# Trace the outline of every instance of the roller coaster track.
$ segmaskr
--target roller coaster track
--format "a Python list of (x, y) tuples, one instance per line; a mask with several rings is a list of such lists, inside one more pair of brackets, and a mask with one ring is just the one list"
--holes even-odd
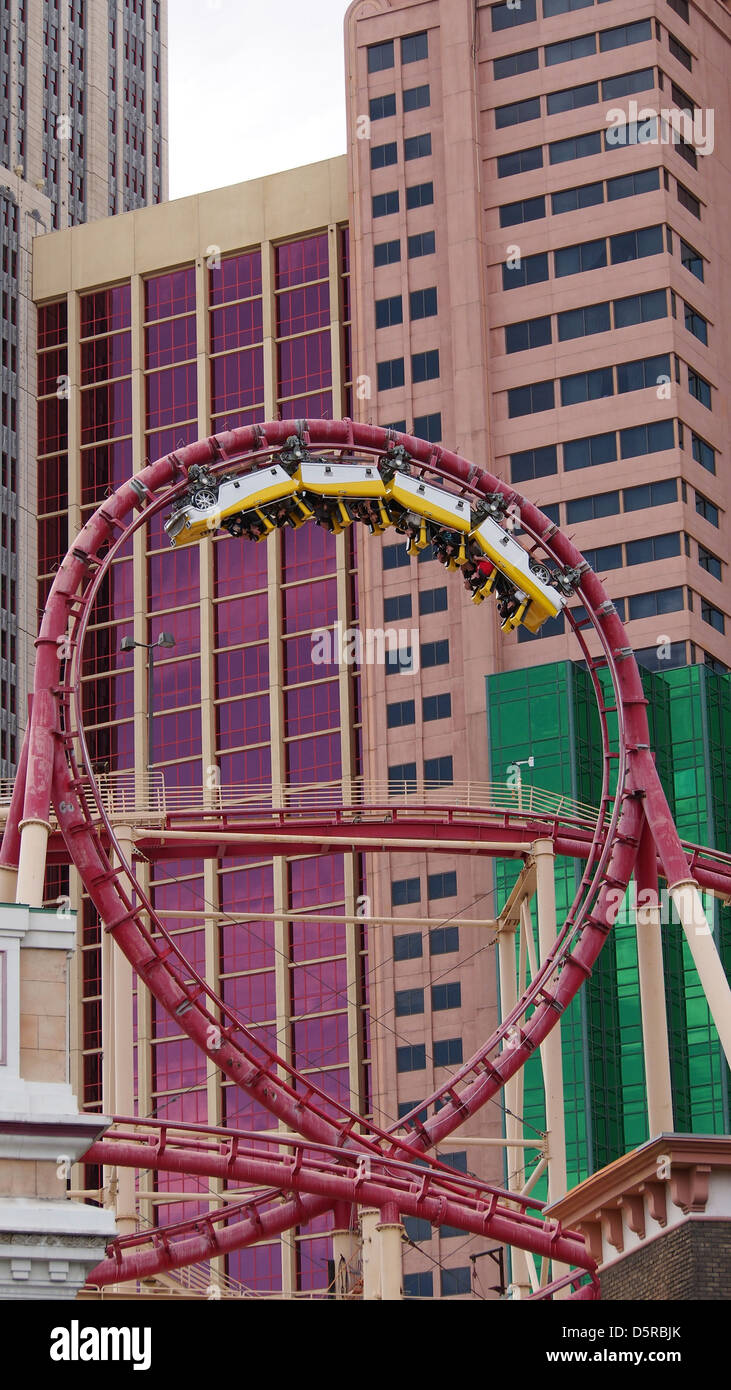
[[(731, 860), (698, 846), (684, 848), (677, 835), (651, 754), (643, 688), (624, 628), (601, 583), (571, 542), (532, 504), (504, 483), (457, 455), (411, 437), (349, 421), (278, 422), (234, 430), (196, 443), (155, 462), (120, 487), (88, 520), (58, 569), (39, 632), (32, 711), (0, 849), (0, 868), (18, 869), (18, 900), (33, 872), (28, 860), (50, 833), (52, 806), (65, 857), (75, 865), (104, 925), (159, 1003), (216, 1067), (302, 1139), (285, 1138), (296, 1155), (279, 1155), (232, 1132), (204, 1138), (190, 1130), (172, 1145), (168, 1126), (140, 1139), (138, 1120), (113, 1130), (90, 1152), (89, 1160), (231, 1177), (272, 1187), (235, 1210), (116, 1240), (89, 1280), (99, 1286), (203, 1260), (310, 1220), (336, 1204), (367, 1200), (383, 1210), (445, 1220), (575, 1266), (566, 1279), (576, 1285), (584, 1270), (593, 1280), (574, 1296), (593, 1296), (595, 1269), (579, 1237), (539, 1214), (536, 1203), (462, 1179), (424, 1155), (484, 1105), (533, 1054), (592, 971), (633, 873), (640, 887), (655, 887), (658, 871), (681, 903), (696, 902), (698, 882), (723, 896), (731, 895)], [(313, 851), (337, 844), (395, 848), (401, 831), (413, 836), (417, 822), (449, 853), (463, 840), (491, 842), (493, 853), (519, 853), (537, 836), (550, 835), (558, 852), (576, 855), (584, 866), (576, 896), (553, 947), (515, 1007), (472, 1057), (413, 1112), (386, 1131), (368, 1123), (326, 1094), (265, 1045), (190, 966), (139, 883), (115, 832), (114, 819), (92, 769), (81, 717), (80, 682), (84, 639), (97, 592), (116, 555), (136, 530), (185, 491), (188, 467), (203, 463), (215, 474), (232, 468), (244, 472), (276, 454), (296, 432), (310, 452), (351, 460), (378, 457), (397, 444), (404, 446), (417, 473), (472, 501), (500, 493), (520, 521), (533, 553), (577, 574), (576, 591), (587, 615), (579, 621), (566, 610), (594, 688), (602, 737), (602, 789), (594, 825), (584, 816), (493, 808), (494, 816), (428, 805), (419, 818), (397, 798), (367, 809), (384, 820), (343, 805), (312, 824)], [(174, 842), (176, 854), (242, 854), (242, 836), (253, 833), (270, 854), (286, 852), (282, 813), (272, 809), (256, 823), (240, 810), (202, 809), (190, 816), (171, 814), (164, 825), (149, 826), (137, 843), (145, 857), (161, 857)], [(707, 996), (718, 996), (720, 963), (712, 945), (696, 961)], [(302, 844), (304, 817), (290, 806), (285, 816)], [(591, 656), (583, 632), (591, 627), (602, 652)]]

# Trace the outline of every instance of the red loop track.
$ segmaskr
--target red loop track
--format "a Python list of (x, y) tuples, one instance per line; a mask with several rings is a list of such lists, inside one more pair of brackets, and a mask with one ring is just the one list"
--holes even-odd
[[(654, 766), (641, 679), (624, 627), (599, 581), (570, 541), (529, 501), (476, 465), (419, 439), (348, 421), (282, 422), (243, 428), (197, 442), (145, 468), (100, 506), (81, 531), (55, 577), (38, 637), (32, 713), (0, 855), (0, 865), (17, 866), (22, 821), (47, 821), (53, 805), (65, 846), (104, 924), (160, 1004), (221, 1071), (303, 1139), (286, 1141), (296, 1154), (280, 1155), (230, 1132), (204, 1139), (189, 1128), (173, 1145), (169, 1127), (159, 1126), (141, 1139), (138, 1128), (111, 1131), (87, 1156), (92, 1161), (222, 1176), (275, 1188), (232, 1211), (113, 1242), (107, 1259), (89, 1276), (92, 1284), (115, 1282), (211, 1257), (312, 1219), (337, 1203), (364, 1202), (461, 1226), (577, 1266), (572, 1279), (594, 1268), (580, 1237), (545, 1219), (531, 1202), (461, 1179), (436, 1161), (425, 1168), (422, 1155), (482, 1107), (540, 1044), (588, 977), (615, 919), (621, 898), (636, 868), (641, 837), (648, 834), (656, 849), (657, 869), (672, 885), (691, 878), (721, 894), (731, 895), (731, 860), (712, 851), (681, 845)], [(597, 700), (603, 741), (603, 788), (596, 826), (526, 817), (509, 820), (511, 837), (518, 820), (529, 837), (549, 834), (558, 850), (585, 860), (579, 891), (552, 950), (516, 1007), (472, 1058), (425, 1102), (426, 1121), (408, 1115), (387, 1132), (368, 1124), (313, 1085), (263, 1044), (188, 965), (126, 862), (93, 776), (80, 715), (80, 679), (83, 642), (96, 592), (115, 555), (135, 530), (185, 489), (186, 470), (195, 462), (216, 470), (253, 467), (298, 431), (309, 450), (375, 456), (400, 443), (425, 474), (466, 496), (501, 493), (519, 512), (533, 548), (563, 567), (581, 569), (577, 591), (588, 617), (578, 624), (568, 615), (588, 667)], [(334, 816), (344, 843), (361, 843), (368, 830)], [(601, 656), (592, 658), (581, 633), (589, 624), (600, 641)], [(215, 854), (242, 852), (227, 846), (227, 829), (216, 822)], [(202, 822), (185, 825), (197, 855), (206, 851), (196, 834), (211, 827)], [(613, 701), (607, 704), (599, 669), (608, 671)], [(154, 831), (142, 842), (146, 857), (156, 857)], [(472, 823), (468, 833), (477, 839), (484, 828)]]

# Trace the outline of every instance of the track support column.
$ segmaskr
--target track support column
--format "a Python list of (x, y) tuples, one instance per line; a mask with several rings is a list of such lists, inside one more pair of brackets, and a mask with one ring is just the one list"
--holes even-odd
[[(107, 932), (102, 928), (110, 954), (109, 961), (113, 1003), (112, 1036), (104, 1038), (104, 1048), (113, 1047), (110, 1070), (112, 1108), (108, 1113), (126, 1116), (134, 1115), (134, 1054), (133, 969), (127, 958)], [(116, 1171), (116, 1216), (118, 1235), (133, 1234), (137, 1228), (135, 1173), (133, 1168), (119, 1167)], [(116, 826), (115, 832), (125, 858), (131, 866), (134, 847), (133, 832), (130, 826)]]
[(51, 829), (50, 823), (45, 820), (31, 818), (20, 821), (20, 852), (15, 897), (16, 903), (38, 908), (42, 907), (47, 845)]
[(334, 1285), (334, 1296), (336, 1300), (348, 1299), (356, 1281), (356, 1268), (360, 1247), (360, 1243), (357, 1230), (351, 1227), (351, 1219), (353, 1208), (347, 1204), (338, 1203), (334, 1209), (335, 1227), (332, 1233), (333, 1241)]
[(636, 872), (638, 899), (636, 914), (636, 932), (649, 1133), (651, 1137), (673, 1130), (673, 1110), (662, 947), (661, 922), (654, 840), (646, 823), (641, 837)]
[(670, 896), (678, 913), (706, 999), (715, 1026), (727, 1061), (731, 1067), (731, 988), (725, 974), (713, 937), (712, 929), (707, 919), (697, 883), (690, 878), (676, 883), (669, 887)]
[[(540, 1046), (544, 1082), (549, 1163), (548, 1170), (548, 1203), (558, 1200), (566, 1194), (567, 1187), (561, 1025), (559, 1019)], [(543, 961), (554, 947), (557, 933), (553, 843), (549, 840), (536, 840), (532, 847), (536, 868), (536, 889), (540, 956)]]
[(376, 1228), (380, 1251), (381, 1299), (391, 1301), (403, 1299), (403, 1229), (398, 1208), (390, 1204), (380, 1211), (380, 1219)]
[(363, 1299), (367, 1301), (379, 1300), (381, 1296), (381, 1268), (378, 1229), (380, 1214), (377, 1208), (366, 1208), (361, 1213), (362, 1265), (363, 1291)]

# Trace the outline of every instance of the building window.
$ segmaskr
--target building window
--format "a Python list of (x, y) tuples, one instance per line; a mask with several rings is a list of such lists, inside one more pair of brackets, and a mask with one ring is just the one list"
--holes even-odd
[(375, 301), (375, 316), (377, 329), (403, 323), (403, 317), (402, 297), (399, 295)]
[(617, 99), (625, 96), (651, 89), (654, 85), (654, 68), (650, 68), (619, 75), (602, 81), (602, 99), (605, 101)]
[(597, 573), (618, 569), (622, 567), (622, 547), (618, 544), (594, 548), (584, 548), (583, 554), (593, 571)]
[(568, 441), (563, 444), (563, 461), (564, 471), (573, 471), (584, 467), (595, 466), (617, 460), (616, 435), (613, 431), (593, 436)]
[(390, 622), (405, 618), (410, 618), (412, 614), (412, 600), (410, 592), (385, 598), (384, 601), (384, 622)]
[(374, 266), (377, 267), (400, 262), (401, 258), (400, 240), (397, 239), (374, 245)]
[(406, 762), (401, 764), (392, 765), (388, 766), (388, 775), (389, 793), (398, 795), (416, 791), (416, 762)]
[(613, 377), (611, 368), (603, 368), (562, 378), (560, 383), (561, 389), (561, 405), (566, 406), (611, 396), (613, 392)]
[(469, 1267), (457, 1267), (452, 1269), (444, 1268), (440, 1271), (440, 1285), (442, 1297), (446, 1297), (467, 1294), (471, 1293), (471, 1280)]
[(407, 726), (415, 724), (415, 700), (387, 703), (387, 728), (394, 728)]
[[(410, 1217), (403, 1217), (402, 1222), (407, 1236), (410, 1241), (416, 1243), (422, 1241), (431, 1239), (432, 1235), (432, 1230), (431, 1223), (425, 1219)], [(409, 1113), (405, 1109), (404, 1114)]]
[(670, 6), (686, 23), (690, 24), (690, 13), (689, 0), (667, 0)]
[(669, 51), (688, 71), (692, 71), (692, 54), (669, 32), (668, 37)]
[(493, 80), (498, 80), (538, 69), (539, 65), (539, 51), (535, 48), (493, 60)]
[(725, 621), (724, 614), (716, 607), (707, 600), (701, 598), (701, 619), (710, 625), (717, 631), (721, 633), (725, 633)]
[(720, 523), (720, 517), (719, 508), (705, 496), (696, 490), (695, 495), (695, 504), (697, 514), (714, 526), (718, 528)]
[(540, 97), (531, 97), (523, 100), (495, 108), (495, 121), (496, 129), (502, 129), (541, 118)]
[(521, 224), (529, 221), (538, 220), (545, 217), (545, 196), (540, 196), (522, 200), (502, 206), (499, 210), (500, 226), (503, 227)]
[(459, 928), (455, 926), (447, 926), (429, 930), (429, 945), (430, 955), (437, 955), (458, 952), (459, 948)]
[(703, 257), (691, 246), (681, 238), (679, 238), (681, 262), (684, 267), (694, 275), (702, 282), (704, 282), (704, 264)]
[(612, 265), (624, 263), (663, 252), (662, 226), (657, 225), (635, 230), (611, 236), (610, 241), (611, 261)]
[(374, 219), (379, 217), (398, 213), (399, 209), (399, 192), (396, 190), (387, 193), (374, 195), (372, 199), (372, 215)]
[(391, 882), (391, 905), (398, 906), (421, 902), (420, 883), (419, 876)]
[(419, 615), (428, 615), (440, 612), (446, 612), (448, 608), (448, 592), (446, 586), (419, 592)]
[(564, 41), (550, 44), (544, 47), (544, 58), (546, 66), (557, 65), (591, 55), (596, 52), (596, 35), (592, 34), (578, 36)]
[(436, 666), (449, 664), (449, 639), (443, 639), (433, 642), (422, 643), (420, 649), (421, 663), (422, 669)]
[(415, 437), (423, 439), (429, 442), (440, 442), (442, 438), (442, 419), (440, 411), (414, 418), (413, 431)]
[(435, 231), (429, 231), (408, 237), (407, 249), (409, 258), (415, 258), (435, 253)]
[(413, 659), (411, 647), (406, 647), (396, 652), (390, 651), (386, 652), (385, 675), (389, 676), (393, 674), (407, 673), (411, 673), (413, 669)]
[(527, 481), (557, 473), (557, 449), (555, 445), (547, 445), (531, 450), (519, 452), (510, 456), (511, 480), (514, 483)]
[(652, 617), (675, 611), (682, 610), (684, 606), (683, 591), (681, 586), (673, 588), (630, 596), (629, 601), (629, 620), (637, 620), (647, 617)]
[(585, 273), (594, 269), (603, 267), (607, 265), (606, 244), (605, 237), (592, 241), (558, 249), (554, 253), (555, 276), (559, 278), (579, 273)]
[(553, 380), (547, 380), (508, 390), (508, 412), (509, 418), (515, 418), (529, 414), (541, 412), (555, 408), (555, 384)]
[(423, 945), (421, 933), (415, 932), (395, 936), (393, 940), (393, 952), (395, 961), (400, 961), (421, 958), (423, 954)]
[(600, 32), (599, 37), (600, 53), (628, 46), (651, 39), (651, 22), (648, 18), (609, 29)]
[(397, 1047), (397, 1072), (403, 1073), (426, 1069), (426, 1051), (424, 1043), (415, 1045)]
[(397, 142), (391, 142), (371, 147), (370, 156), (370, 168), (374, 170), (389, 166), (394, 165), (398, 162), (398, 149)]
[(451, 756), (441, 756), (424, 760), (424, 777), (425, 785), (435, 787), (443, 785), (451, 785), (453, 781), (453, 760)]
[(379, 391), (384, 391), (404, 386), (405, 381), (404, 358), (398, 358), (384, 361), (377, 364), (377, 383)]
[(456, 871), (448, 871), (427, 875), (428, 900), (440, 899), (457, 896), (457, 878)]
[(662, 383), (670, 380), (670, 359), (666, 354), (661, 356), (618, 364), (617, 369), (617, 390), (620, 394), (657, 386)]
[(603, 181), (593, 183), (559, 191), (551, 195), (551, 206), (553, 215), (561, 214), (602, 203), (604, 199), (604, 188)]
[(412, 35), (401, 37), (401, 65), (428, 59), (428, 32), (420, 32)]
[(431, 140), (431, 133), (426, 133), (411, 137), (407, 137), (404, 142), (404, 157), (406, 162), (431, 155), (432, 151)]
[(406, 188), (406, 203), (408, 211), (421, 207), (433, 204), (434, 200), (434, 191), (433, 182), (428, 182)]
[(682, 206), (698, 219), (701, 220), (701, 205), (698, 199), (683, 185), (677, 180), (677, 197)]
[(701, 568), (718, 580), (722, 581), (722, 562), (716, 555), (698, 542), (698, 563)]
[(638, 170), (628, 174), (607, 180), (607, 197), (609, 201), (613, 201), (658, 189), (660, 185), (659, 174), (659, 169)]
[(430, 88), (429, 84), (424, 84), (414, 88), (404, 90), (403, 95), (403, 108), (404, 112), (430, 107)]
[(568, 525), (618, 514), (620, 509), (618, 491), (608, 492), (581, 498), (572, 499), (567, 502), (567, 519)]
[(367, 52), (368, 72), (373, 73), (394, 67), (394, 45), (392, 40), (382, 43), (369, 46)]
[(642, 456), (674, 448), (674, 432), (672, 419), (628, 428), (620, 431), (620, 457), (624, 459)]
[(410, 563), (410, 557), (404, 544), (389, 544), (382, 547), (382, 559), (383, 569), (386, 570), (403, 567), (407, 567)]
[(559, 341), (565, 341), (580, 337), (609, 331), (611, 327), (609, 301), (559, 313), (557, 317)]
[(668, 533), (658, 536), (644, 537), (638, 540), (626, 543), (626, 565), (655, 562), (681, 555), (680, 533)]
[(498, 156), (497, 165), (499, 178), (511, 176), (543, 167), (543, 151), (542, 146), (536, 146)]
[(539, 318), (520, 322), (505, 326), (505, 349), (508, 354), (540, 347), (550, 344), (552, 340), (551, 317), (546, 316)]
[(549, 143), (549, 161), (552, 165), (590, 156), (601, 152), (602, 143), (599, 131), (576, 136)]
[(548, 265), (548, 254), (544, 252), (528, 256), (521, 257), (518, 264), (502, 264), (502, 286), (503, 290), (521, 287), (547, 280), (549, 276)]
[(459, 1065), (463, 1060), (463, 1047), (461, 1038), (453, 1038), (433, 1042), (433, 1058), (435, 1066), (450, 1066)]
[(614, 328), (620, 328), (640, 323), (659, 319), (667, 316), (667, 294), (665, 289), (647, 292), (614, 301)]
[(677, 479), (673, 478), (647, 483), (623, 490), (623, 503), (625, 512), (641, 510), (654, 506), (667, 504), (677, 501)]
[(439, 375), (439, 349), (434, 349), (412, 355), (411, 359), (412, 379), (414, 383), (437, 379)]
[(381, 119), (392, 116), (396, 114), (396, 100), (395, 93), (391, 93), (384, 95), (371, 98), (369, 104), (369, 115), (372, 122)]
[(404, 1274), (403, 1279), (404, 1294), (405, 1298), (424, 1298), (433, 1297), (433, 1274), (431, 1270)]
[(428, 722), (451, 717), (451, 693), (443, 693), (436, 695), (423, 697), (422, 708), (423, 721)]
[(547, 94), (547, 114), (552, 115), (596, 104), (599, 99), (598, 82), (593, 82)]
[(536, 0), (522, 0), (521, 5), (510, 4), (506, 2), (493, 5), (491, 11), (492, 32), (499, 31), (536, 20)]
[(402, 1017), (424, 1014), (424, 990), (420, 988), (414, 988), (395, 992), (395, 1017)]
[(432, 1009), (436, 1012), (461, 1007), (461, 987), (460, 982), (456, 981), (431, 986)]
[(415, 320), (434, 316), (438, 313), (437, 302), (437, 291), (436, 286), (410, 292), (410, 319)]
[(704, 317), (684, 301), (684, 320), (686, 329), (700, 340), (704, 345), (708, 345), (708, 324)]
[(688, 388), (691, 395), (709, 410), (712, 410), (712, 401), (711, 386), (701, 375), (689, 368), (688, 369)]
[(692, 455), (694, 459), (711, 473), (715, 475), (716, 471), (715, 455), (717, 451), (694, 432), (691, 432), (692, 448)]

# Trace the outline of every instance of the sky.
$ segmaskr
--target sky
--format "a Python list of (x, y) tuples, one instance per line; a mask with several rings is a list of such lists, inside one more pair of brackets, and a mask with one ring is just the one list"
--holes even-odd
[(177, 198), (328, 158), (346, 152), (343, 23), (349, 0), (170, 0), (168, 9), (170, 198)]

